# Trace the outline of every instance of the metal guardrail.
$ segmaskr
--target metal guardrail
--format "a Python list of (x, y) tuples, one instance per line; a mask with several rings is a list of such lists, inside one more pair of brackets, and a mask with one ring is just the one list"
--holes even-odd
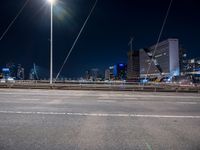
[(154, 83), (144, 84), (125, 82), (114, 81), (108, 82), (100, 81), (96, 82), (90, 81), (67, 81), (57, 82), (50, 85), (48, 80), (17, 80), (14, 82), (0, 83), (0, 88), (12, 88), (31, 89), (61, 89), (66, 90), (64, 89), (71, 90), (69, 89), (78, 90), (104, 90), (123, 91), (139, 91), (168, 92), (193, 92), (200, 93), (200, 87), (199, 85), (195, 86), (194, 85), (190, 86), (181, 86), (177, 84), (170, 84)]
[[(123, 84), (128, 85), (137, 85), (141, 86), (141, 85), (145, 86), (145, 85), (162, 86), (182, 86), (181, 84), (177, 83), (173, 83), (151, 82), (143, 84), (142, 83), (134, 82), (115, 81), (86, 81), (69, 80), (65, 80), (63, 81), (57, 81), (53, 84), (103, 84), (105, 85), (109, 84), (114, 85), (119, 85)], [(49, 84), (49, 80), (15, 80), (16, 81), (10, 83), (14, 83), (29, 84), (45, 83)], [(193, 86), (200, 87), (200, 84), (193, 84), (191, 85), (183, 85), (186, 86), (190, 87)]]

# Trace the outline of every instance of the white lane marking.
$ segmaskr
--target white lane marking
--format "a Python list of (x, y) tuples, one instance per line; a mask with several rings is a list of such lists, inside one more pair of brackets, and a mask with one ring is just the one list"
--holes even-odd
[(192, 105), (197, 104), (198, 104), (198, 102), (175, 102), (178, 104), (194, 104)]
[(126, 98), (132, 99), (143, 98), (147, 99), (156, 98), (168, 98), (166, 99), (171, 98), (186, 99), (199, 99), (199, 96), (176, 96), (162, 95), (163, 96), (159, 95), (133, 95), (135, 94), (131, 95), (114, 95), (100, 96), (103, 98), (114, 98), (112, 99), (116, 98), (120, 98), (120, 97), (121, 96), (121, 98)]
[(96, 102), (103, 103), (115, 103), (117, 101), (111, 100), (99, 100)]
[(105, 100), (113, 99), (122, 100), (126, 99), (135, 100), (139, 98), (133, 97), (124, 97), (126, 96), (122, 97), (116, 97), (110, 96), (112, 97), (107, 96), (105, 97), (99, 97), (96, 99)]
[(28, 98), (19, 99), (21, 98), (17, 99), (18, 100), (29, 101), (33, 100), (34, 101), (39, 101), (41, 99)]
[[(117, 94), (113, 93), (109, 94), (87, 93), (79, 93), (74, 92), (70, 93), (68, 92), (64, 93), (60, 93), (48, 92), (45, 91), (44, 93), (38, 92), (32, 92), (28, 93), (30, 92), (24, 93), (26, 92), (21, 93), (13, 92), (6, 92), (0, 93), (0, 95), (28, 95), (32, 96), (30, 95), (51, 96), (75, 96), (73, 97), (80, 96), (87, 96), (89, 97), (95, 95), (95, 96), (106, 97), (110, 97), (108, 98), (114, 97), (112, 98), (119, 97), (126, 97), (131, 99), (136, 98), (169, 98), (186, 99), (199, 99), (199, 95), (194, 96), (184, 95), (186, 96), (168, 95), (152, 95), (144, 94), (146, 95), (135, 94), (133, 93), (132, 95), (128, 94)], [(74, 94), (76, 95), (73, 95)]]
[(9, 114), (36, 114), (49, 115), (66, 115), (66, 113), (52, 112), (29, 112), (15, 111), (0, 111), (0, 113)]
[(65, 103), (63, 103), (62, 102), (64, 101), (62, 100), (51, 100), (53, 101), (49, 101), (48, 104), (61, 104), (61, 103), (63, 104)]
[(131, 117), (148, 118), (175, 118), (192, 119), (200, 119), (200, 116), (178, 116), (174, 115), (176, 116), (170, 115), (147, 115), (131, 114), (114, 114), (98, 113), (72, 113), (68, 112), (70, 113), (60, 112), (31, 112), (15, 111), (0, 111), (0, 113), (7, 114), (33, 114), (50, 115), (61, 115), (78, 116), (88, 116), (105, 117)]
[(55, 93), (7, 93), (3, 92), (5, 93), (0, 93), (0, 95), (27, 95), (25, 96), (29, 95), (32, 96), (32, 95), (36, 96), (34, 95), (41, 96), (70, 96), (75, 97), (80, 96), (78, 97), (83, 96), (88, 96), (88, 94), (84, 94), (72, 93), (61, 94)]

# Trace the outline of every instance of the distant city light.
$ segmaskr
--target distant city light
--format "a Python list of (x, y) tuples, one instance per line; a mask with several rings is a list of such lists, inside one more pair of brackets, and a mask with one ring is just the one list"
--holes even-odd
[(109, 69), (114, 69), (114, 66), (110, 66)]
[(8, 68), (2, 68), (2, 72), (9, 72), (11, 70)]
[(191, 59), (191, 63), (195, 63), (195, 59)]
[(120, 67), (123, 67), (125, 65), (123, 64), (119, 64)]
[(175, 72), (174, 70), (171, 76), (178, 76), (180, 71), (178, 70), (180, 69), (176, 69)]

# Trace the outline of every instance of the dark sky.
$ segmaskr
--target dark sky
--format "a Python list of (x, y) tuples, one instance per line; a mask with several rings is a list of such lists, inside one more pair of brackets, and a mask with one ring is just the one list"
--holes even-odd
[[(148, 47), (156, 43), (158, 37), (170, 0), (99, 0), (97, 6), (64, 68), (62, 74), (68, 77), (79, 76), (83, 75), (85, 70), (93, 68), (97, 68), (104, 69), (113, 64), (123, 62), (127, 62), (128, 43), (131, 36), (135, 36), (134, 45), (134, 49)], [(29, 72), (31, 67), (34, 62), (38, 65), (48, 69), (49, 67), (49, 48), (50, 26), (50, 5), (44, 0), (30, 0), (22, 13), (7, 33), (5, 37), (0, 41), (0, 67), (5, 66), (6, 62), (11, 61), (17, 63), (21, 63), (25, 68), (25, 72)], [(58, 0), (56, 6), (54, 6), (54, 72), (57, 73), (81, 27), (95, 1), (96, 0)], [(174, 0), (171, 9), (161, 40), (172, 37), (179, 38), (182, 46), (187, 49), (189, 57), (195, 57), (200, 56), (199, 41), (200, 43), (200, 17), (199, 0)], [(0, 11), (0, 37), (6, 28), (13, 19), (26, 0), (1, 0)]]

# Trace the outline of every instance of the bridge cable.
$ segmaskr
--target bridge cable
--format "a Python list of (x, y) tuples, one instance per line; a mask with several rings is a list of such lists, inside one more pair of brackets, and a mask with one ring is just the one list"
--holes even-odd
[(163, 32), (167, 19), (170, 11), (173, 0), (171, 0), (167, 10), (167, 12), (162, 25), (158, 38), (157, 42), (155, 46), (151, 60), (149, 66), (147, 70), (147, 73), (145, 79), (146, 81), (147, 77), (147, 76), (150, 70), (154, 57), (155, 54), (159, 43), (160, 41), (161, 36)]
[(77, 42), (81, 34), (87, 23), (95, 8), (98, 1), (99, 0), (96, 0), (91, 10), (84, 23), (81, 29), (80, 29), (79, 33), (76, 38), (69, 52), (64, 61), (64, 62), (61, 67), (56, 77), (54, 82), (56, 82), (56, 81), (58, 78), (61, 72), (69, 57)]
[(11, 22), (3, 33), (0, 38), (0, 42), (6, 34), (12, 26), (16, 20), (22, 12), (23, 10), (30, 0), (26, 0), (26, 1), (22, 7), (14, 18)]

